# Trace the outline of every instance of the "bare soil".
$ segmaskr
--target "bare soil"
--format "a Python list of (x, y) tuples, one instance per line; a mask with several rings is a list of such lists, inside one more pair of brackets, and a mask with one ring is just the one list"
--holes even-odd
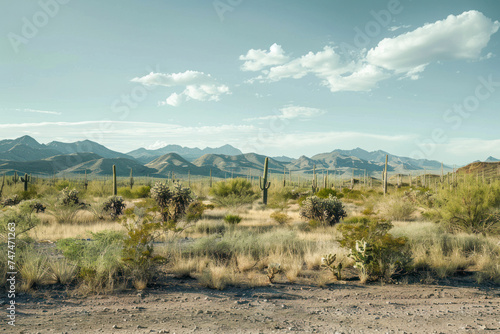
[[(297, 284), (274, 284), (266, 287), (250, 288), (229, 287), (222, 291), (201, 287), (196, 280), (169, 278), (144, 292), (140, 293), (131, 290), (104, 296), (92, 296), (81, 298), (71, 297), (63, 290), (40, 290), (32, 294), (25, 294), (17, 297), (17, 315), (15, 328), (2, 322), (0, 332), (11, 333), (290, 333), (294, 332), (319, 333), (500, 333), (500, 287), (493, 285), (476, 286), (471, 278), (465, 277), (451, 280), (432, 285), (420, 284), (388, 284), (374, 283), (363, 285), (355, 281), (330, 284), (323, 288)], [(6, 320), (6, 300), (0, 300), (2, 311)]]

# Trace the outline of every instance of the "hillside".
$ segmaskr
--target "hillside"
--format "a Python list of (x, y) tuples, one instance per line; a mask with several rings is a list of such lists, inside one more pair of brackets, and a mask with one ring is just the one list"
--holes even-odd
[(50, 175), (56, 174), (62, 172), (74, 166), (90, 161), (94, 161), (102, 157), (92, 153), (75, 153), (77, 154), (63, 155), (59, 155), (40, 160), (30, 161), (10, 161), (2, 163), (0, 161), (0, 173), (4, 173), (12, 174), (15, 170), (18, 174), (27, 173), (29, 174)]
[(133, 157), (127, 155), (122, 153), (111, 150), (102, 145), (92, 141), (87, 140), (70, 143), (66, 143), (55, 141), (51, 142), (46, 146), (64, 154), (81, 153), (89, 153), (89, 152), (97, 154), (103, 158), (118, 158), (133, 159)]
[(224, 173), (215, 167), (207, 166), (198, 166), (188, 161), (179, 155), (174, 153), (170, 153), (161, 156), (152, 161), (145, 166), (156, 170), (158, 175), (168, 176), (172, 172), (177, 175), (187, 175), (188, 173), (191, 175), (207, 176), (210, 175), (210, 171), (212, 168), (212, 175), (220, 177)]
[(72, 173), (79, 174), (83, 174), (86, 170), (89, 175), (97, 176), (108, 175), (112, 174), (112, 166), (116, 164), (116, 170), (117, 176), (125, 177), (130, 175), (130, 169), (133, 169), (133, 176), (146, 176), (155, 174), (157, 170), (144, 166), (135, 160), (120, 158), (116, 158), (112, 159), (108, 158), (100, 158), (97, 159), (81, 163), (65, 170), (63, 172), (68, 174)]
[(126, 153), (129, 155), (146, 164), (165, 154), (173, 153), (177, 154), (181, 156), (185, 159), (191, 162), (201, 157), (206, 154), (240, 155), (243, 153), (240, 150), (235, 148), (230, 145), (226, 145), (216, 148), (212, 148), (208, 147), (204, 149), (183, 147), (178, 145), (168, 145), (158, 149), (152, 150), (148, 150), (144, 148), (140, 148), (136, 150)]
[(500, 178), (500, 162), (474, 162), (458, 169), (456, 173), (462, 173), (475, 175), (479, 177), (483, 176), (488, 179), (493, 178), (495, 179)]

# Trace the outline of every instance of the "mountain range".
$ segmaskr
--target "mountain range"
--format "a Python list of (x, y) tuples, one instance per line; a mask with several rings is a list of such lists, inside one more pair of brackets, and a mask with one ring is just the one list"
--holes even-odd
[[(0, 141), (0, 173), (29, 173), (41, 175), (66, 175), (87, 173), (94, 176), (111, 174), (112, 166), (116, 165), (118, 176), (128, 176), (132, 168), (134, 176), (148, 176), (164, 177), (173, 172), (177, 175), (207, 176), (211, 174), (215, 177), (261, 175), (266, 156), (254, 153), (244, 153), (228, 144), (217, 148), (190, 148), (177, 145), (170, 145), (154, 150), (141, 148), (125, 153), (113, 151), (98, 143), (88, 140), (66, 143), (55, 141), (42, 145), (29, 135), (18, 138)], [(388, 158), (388, 170), (392, 173), (402, 173), (432, 171), (436, 172), (441, 170), (441, 162), (423, 159), (414, 159), (394, 155), (380, 150), (371, 152), (358, 148), (351, 150), (336, 150), (326, 153), (317, 154), (311, 157), (302, 156), (297, 159), (282, 156), (269, 159), (269, 168), (272, 173), (283, 174), (284, 170), (294, 173), (310, 175), (315, 170), (319, 173), (327, 172), (338, 175), (350, 176), (354, 173), (358, 175), (366, 174), (379, 177), (384, 168), (386, 154)], [(499, 161), (490, 156), (487, 161)], [(445, 172), (452, 169), (448, 166), (444, 165)]]

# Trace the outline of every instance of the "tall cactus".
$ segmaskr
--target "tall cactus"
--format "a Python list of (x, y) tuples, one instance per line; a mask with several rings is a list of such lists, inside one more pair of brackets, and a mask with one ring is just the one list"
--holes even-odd
[(84, 186), (84, 189), (87, 190), (88, 186), (87, 171), (85, 168)]
[(1, 198), (3, 190), (5, 183), (5, 174), (4, 172), (2, 179), (2, 183), (0, 189), (0, 198)]
[(24, 184), (24, 190), (25, 192), (28, 191), (28, 184), (31, 180), (31, 178), (26, 172), (24, 176), (25, 177), (21, 177), (21, 182), (25, 183)]
[(283, 187), (286, 187), (286, 167), (284, 167), (283, 182)]
[(318, 190), (317, 178), (316, 173), (316, 165), (314, 165), (313, 168), (313, 173), (312, 188), (313, 194), (317, 192)]
[(135, 182), (133, 176), (133, 171), (131, 167), (130, 174), (130, 178), (129, 180), (130, 188), (132, 191), (133, 186)]
[(14, 171), (14, 175), (13, 175), (12, 179), (15, 185), (16, 185), (19, 179), (17, 172), (18, 171)]
[(267, 181), (268, 179), (268, 157), (266, 157), (265, 160), (263, 175), (263, 177), (259, 179), (260, 183), (260, 188), (263, 192), (263, 204), (266, 205), (267, 205), (268, 190), (271, 184), (271, 183)]
[(117, 196), (117, 186), (116, 171), (116, 167), (117, 166), (113, 165), (113, 195), (116, 196)]
[(387, 178), (388, 160), (388, 155), (386, 155), (385, 160), (385, 165), (383, 177), (383, 190), (385, 196), (387, 192), (388, 182)]
[(209, 186), (211, 189), (213, 184), (212, 175), (212, 170), (210, 167), (210, 175)]

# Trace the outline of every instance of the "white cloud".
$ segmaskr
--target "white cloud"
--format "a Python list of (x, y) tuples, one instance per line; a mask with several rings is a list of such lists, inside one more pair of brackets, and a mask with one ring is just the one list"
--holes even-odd
[(392, 26), (387, 29), (392, 32), (396, 31), (400, 29), (406, 29), (412, 27), (409, 25), (404, 25), (400, 26)]
[[(251, 84), (255, 82), (275, 82), (286, 78), (299, 79), (311, 74), (320, 79), (322, 84), (328, 87), (332, 92), (343, 91), (368, 91), (375, 87), (379, 81), (395, 76), (417, 80), (428, 64), (453, 59), (480, 59), (480, 53), (488, 43), (492, 34), (498, 31), (500, 25), (499, 21), (494, 22), (478, 11), (468, 11), (457, 16), (451, 15), (443, 20), (430, 23), (412, 31), (393, 38), (385, 38), (374, 48), (368, 51), (362, 50), (350, 60), (344, 60), (332, 46), (325, 46), (323, 50), (315, 53), (311, 52), (299, 57), (275, 66), (270, 62), (246, 63), (241, 67), (246, 71), (261, 71), (260, 75), (245, 82)], [(267, 53), (261, 50), (249, 50), (256, 52), (264, 59)], [(409, 26), (402, 26), (389, 29), (393, 31)], [(493, 55), (488, 53), (484, 58), (489, 60)], [(283, 55), (281, 47), (278, 54)]]
[(245, 61), (241, 67), (242, 71), (258, 71), (268, 66), (277, 65), (282, 64), (288, 61), (289, 57), (284, 55), (284, 52), (281, 46), (274, 43), (270, 48), (268, 53), (266, 50), (256, 49), (250, 49), (246, 55), (242, 55), (238, 58)]
[(279, 109), (279, 113), (275, 115), (264, 116), (260, 117), (252, 118), (245, 119), (245, 121), (265, 120), (282, 119), (280, 120), (303, 119), (307, 119), (325, 114), (326, 111), (316, 108), (307, 107), (299, 106), (289, 105)]
[(164, 101), (157, 103), (161, 106), (167, 105), (178, 106), (184, 102), (191, 100), (204, 101), (219, 101), (221, 95), (231, 93), (228, 86), (216, 82), (210, 74), (206, 74), (202, 72), (189, 70), (184, 72), (167, 74), (161, 73), (156, 73), (152, 72), (146, 76), (134, 78), (130, 81), (152, 86), (163, 86), (168, 87), (183, 86), (186, 88), (180, 93), (174, 92)]
[(50, 111), (40, 110), (32, 109), (26, 108), (28, 109), (14, 109), (17, 111), (27, 112), (34, 113), (48, 114), (55, 115), (61, 115), (61, 113), (60, 112)]
[(385, 38), (374, 48), (368, 51), (366, 58), (371, 64), (400, 73), (417, 72), (421, 72), (427, 64), (438, 61), (454, 59), (478, 59), (483, 48), (488, 44), (491, 35), (498, 31), (500, 25), (498, 21), (493, 22), (478, 11), (468, 11), (457, 16), (449, 15), (446, 19), (427, 24), (413, 31), (398, 36), (394, 38)]

